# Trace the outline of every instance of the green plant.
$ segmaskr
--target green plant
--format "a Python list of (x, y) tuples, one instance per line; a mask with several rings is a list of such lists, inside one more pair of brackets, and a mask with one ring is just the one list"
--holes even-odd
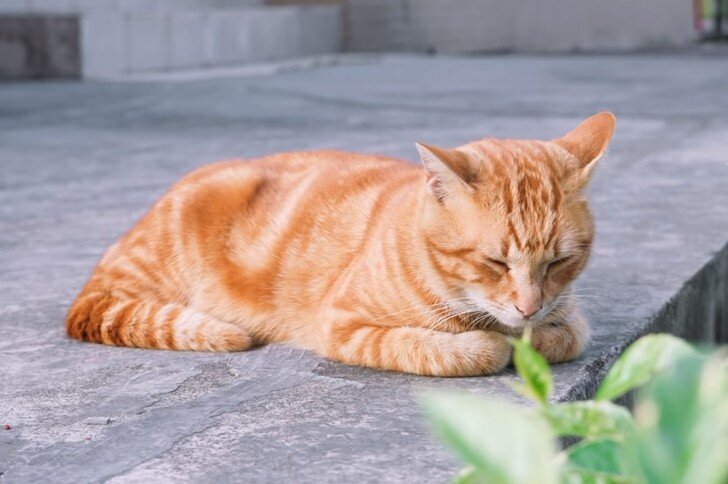
[[(728, 369), (724, 353), (708, 355), (698, 352), (681, 339), (665, 334), (647, 335), (631, 345), (611, 368), (598, 390), (594, 400), (565, 403), (549, 403), (552, 387), (552, 372), (543, 357), (531, 347), (529, 332), (521, 340), (514, 340), (514, 363), (522, 382), (513, 385), (514, 389), (537, 404), (532, 407), (522, 407), (496, 400), (467, 394), (428, 393), (424, 399), (425, 408), (437, 432), (469, 465), (454, 479), (460, 483), (486, 483), (505, 484), (598, 483), (723, 484), (728, 481)], [(639, 387), (633, 414), (611, 401)], [(557, 452), (557, 437), (580, 437), (579, 443)]]
[[(702, 0), (702, 17), (708, 19), (712, 19), (715, 15), (717, 4), (716, 0)], [(723, 15), (724, 17), (728, 16), (728, 2), (721, 2)]]

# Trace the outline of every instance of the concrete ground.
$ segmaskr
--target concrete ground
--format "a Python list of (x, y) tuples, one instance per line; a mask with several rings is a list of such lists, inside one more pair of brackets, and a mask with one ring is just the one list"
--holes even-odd
[(415, 140), (450, 146), (485, 136), (550, 138), (560, 135), (594, 112), (611, 109), (619, 119), (615, 140), (591, 189), (599, 232), (593, 258), (579, 285), (593, 323), (594, 340), (588, 352), (576, 362), (556, 366), (556, 400), (567, 400), (590, 395), (609, 364), (634, 338), (648, 331), (665, 330), (703, 340), (727, 340), (728, 219), (728, 56), (645, 56), (440, 58), (386, 57), (359, 63), (260, 77), (208, 79), (186, 82), (0, 84), (0, 481), (10, 482), (444, 482), (461, 464), (429, 434), (415, 397), (420, 388), (458, 389), (513, 398), (505, 384), (514, 377), (511, 370), (491, 378), (434, 379), (348, 367), (290, 347), (270, 346), (235, 354), (182, 353), (107, 347), (65, 339), (64, 313), (105, 247), (127, 229), (172, 181), (196, 166), (222, 158), (255, 156), (277, 151), (329, 147), (415, 158)]

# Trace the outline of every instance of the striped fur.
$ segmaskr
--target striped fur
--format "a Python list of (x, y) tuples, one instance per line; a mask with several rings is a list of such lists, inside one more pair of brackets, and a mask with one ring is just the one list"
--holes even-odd
[(576, 358), (586, 343), (588, 330), (568, 287), (585, 265), (595, 230), (582, 191), (614, 131), (614, 117), (606, 112), (590, 118), (564, 137), (550, 142), (485, 139), (451, 150), (418, 144), (424, 169), (390, 158), (331, 151), (279, 154), (255, 160), (221, 162), (197, 170), (176, 183), (134, 228), (108, 249), (67, 314), (67, 333), (74, 338), (111, 345), (182, 350), (237, 351), (268, 342), (282, 342), (310, 349), (326, 357), (351, 364), (428, 375), (453, 376), (487, 374), (499, 371), (511, 359), (507, 335), (518, 334), (528, 324), (534, 327), (534, 344), (551, 362)]

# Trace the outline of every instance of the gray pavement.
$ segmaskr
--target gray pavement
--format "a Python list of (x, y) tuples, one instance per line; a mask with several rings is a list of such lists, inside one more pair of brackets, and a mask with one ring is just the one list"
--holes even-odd
[(507, 388), (513, 370), (491, 378), (434, 379), (348, 367), (287, 346), (270, 346), (232, 355), (139, 350), (80, 343), (64, 338), (63, 319), (67, 308), (105, 247), (127, 229), (172, 181), (196, 166), (222, 158), (255, 156), (277, 151), (329, 147), (415, 158), (415, 140), (451, 146), (484, 136), (551, 138), (563, 133), (589, 114), (609, 108), (618, 116), (618, 130), (591, 190), (599, 232), (592, 260), (580, 284), (594, 328), (594, 340), (586, 355), (576, 362), (556, 366), (556, 400), (589, 396), (613, 358), (631, 341), (647, 331), (666, 330), (701, 340), (728, 340), (728, 248), (728, 56), (644, 56), (439, 58), (391, 56), (360, 63), (262, 77), (210, 79), (186, 82), (0, 84), (0, 473), (2, 482), (443, 482), (461, 465), (429, 434), (415, 398), (420, 388), (458, 389), (513, 398)]

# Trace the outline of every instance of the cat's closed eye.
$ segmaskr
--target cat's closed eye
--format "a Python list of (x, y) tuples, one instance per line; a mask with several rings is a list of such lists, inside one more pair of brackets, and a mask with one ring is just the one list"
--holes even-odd
[(551, 272), (567, 265), (575, 260), (575, 256), (562, 256), (564, 257), (557, 258), (547, 263), (547, 272)]
[(508, 265), (505, 261), (500, 260), (489, 257), (485, 257), (485, 264), (490, 267), (500, 272), (508, 272), (510, 269)]

